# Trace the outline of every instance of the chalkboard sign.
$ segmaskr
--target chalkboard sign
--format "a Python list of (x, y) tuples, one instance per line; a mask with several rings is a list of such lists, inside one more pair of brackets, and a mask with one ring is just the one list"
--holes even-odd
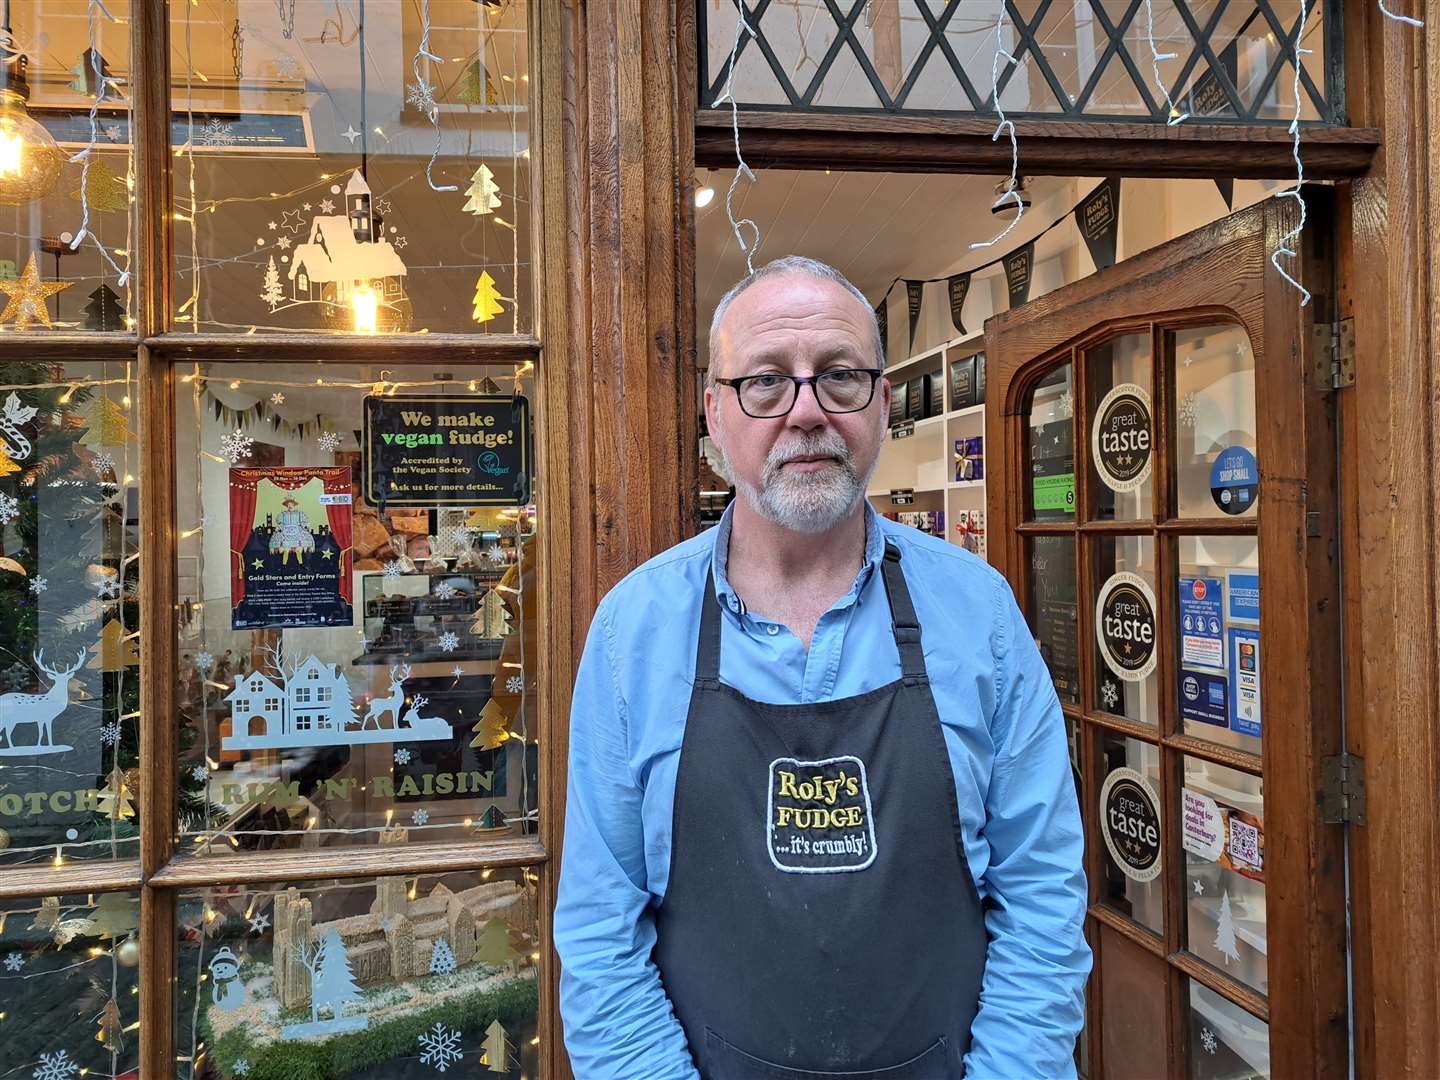
[(366, 501), (377, 506), (518, 506), (530, 502), (530, 433), (528, 400), (521, 396), (477, 395), (461, 397), (409, 397), (369, 396), (364, 399), (363, 490)]

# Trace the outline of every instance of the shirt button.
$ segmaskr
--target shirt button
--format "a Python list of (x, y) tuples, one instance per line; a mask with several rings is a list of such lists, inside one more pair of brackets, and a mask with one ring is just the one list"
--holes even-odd
[(767, 632), (773, 636), (779, 633), (779, 626), (772, 624), (767, 627)]
[(732, 611), (738, 612), (739, 608), (738, 600), (731, 598), (729, 602), (729, 605)]

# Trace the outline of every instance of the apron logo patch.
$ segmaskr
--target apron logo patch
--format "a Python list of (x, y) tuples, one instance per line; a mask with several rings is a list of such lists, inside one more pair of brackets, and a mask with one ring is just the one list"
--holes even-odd
[(875, 860), (876, 848), (872, 806), (863, 761), (853, 756), (840, 756), (813, 762), (781, 757), (770, 764), (767, 812), (768, 851), (775, 868), (789, 873), (826, 873), (864, 870)]

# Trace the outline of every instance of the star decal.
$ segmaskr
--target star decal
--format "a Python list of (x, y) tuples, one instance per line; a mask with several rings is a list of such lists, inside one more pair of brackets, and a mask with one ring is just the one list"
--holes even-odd
[(322, 552), (321, 557), (323, 559), (328, 560), (332, 558), (334, 553), (333, 549), (327, 548)]
[(253, 562), (252, 567), (257, 570), (264, 568), (263, 560), (256, 558)]
[(281, 225), (293, 234), (299, 231), (304, 227), (300, 211), (296, 210), (285, 210), (282, 214), (282, 218)]
[(398, 250), (403, 250), (408, 242), (404, 235), (398, 235), (393, 242), (393, 246)]
[(249, 920), (250, 929), (257, 934), (263, 933), (270, 925), (270, 918), (268, 914), (264, 913), (259, 913)]
[(361, 132), (356, 131), (351, 124), (341, 135), (349, 140), (352, 146), (356, 139), (360, 137)]
[(312, 204), (309, 202), (304, 202), (302, 209), (307, 212), (312, 211)]
[(1203, 883), (1199, 878), (1193, 880), (1193, 887), (1196, 895), (1203, 895), (1204, 889)]
[(13, 321), (16, 329), (23, 329), (31, 323), (37, 321), (49, 328), (52, 324), (45, 303), (46, 298), (71, 287), (73, 282), (44, 282), (40, 279), (33, 251), (19, 279), (0, 279), (0, 289), (8, 298), (8, 302), (0, 315), (0, 325)]
[(278, 227), (278, 223), (273, 220), (267, 223), (267, 228), (272, 231), (275, 231)]

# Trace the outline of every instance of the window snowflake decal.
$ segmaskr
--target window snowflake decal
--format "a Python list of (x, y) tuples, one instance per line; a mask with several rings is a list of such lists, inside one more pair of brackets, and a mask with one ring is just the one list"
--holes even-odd
[(233, 125), (212, 116), (206, 123), (200, 135), (200, 143), (207, 147), (219, 147), (227, 145), (231, 139)]
[(433, 1028), (419, 1036), (419, 1041), (422, 1048), (421, 1063), (434, 1066), (436, 1070), (443, 1073), (452, 1064), (458, 1063), (462, 1057), (459, 1031), (448, 1029), (438, 1021)]
[(238, 430), (222, 436), (220, 442), (222, 456), (226, 458), (233, 464), (249, 456), (252, 450), (254, 439)]
[(402, 765), (410, 764), (411, 759), (411, 750), (403, 748), (397, 748), (394, 752), (394, 763)]
[(503, 549), (498, 546), (492, 546), (487, 549), (485, 554), (487, 559), (493, 563), (498, 564), (502, 564), (507, 560)]
[(17, 499), (7, 494), (0, 493), (0, 525), (9, 524), (19, 515), (19, 504)]
[(62, 1050), (52, 1053), (42, 1053), (39, 1066), (33, 1074), (33, 1080), (70, 1080), (78, 1074), (78, 1067), (69, 1057), (67, 1051)]
[(1214, 1055), (1217, 1051), (1218, 1041), (1214, 1033), (1207, 1027), (1202, 1029), (1201, 1036), (1201, 1040), (1204, 1050), (1209, 1054)]
[(37, 596), (48, 589), (48, 579), (41, 577), (36, 577), (30, 581), (29, 586), (30, 591)]
[(402, 573), (402, 567), (398, 560), (392, 560), (385, 563), (383, 570), (384, 577), (392, 579), (400, 577)]
[(215, 660), (212, 654), (208, 651), (202, 650), (196, 654), (194, 659), (196, 667), (201, 671), (207, 673), (214, 667)]
[(325, 452), (335, 452), (339, 450), (341, 443), (340, 437), (337, 433), (328, 431), (323, 433), (319, 436), (318, 443), (321, 450)]
[(421, 79), (416, 82), (408, 85), (406, 93), (406, 102), (413, 105), (428, 117), (433, 119), (437, 106), (432, 86), (425, 79)]
[(257, 934), (263, 934), (270, 924), (270, 918), (268, 914), (263, 912), (255, 915), (249, 919), (249, 926), (251, 931)]
[(1107, 710), (1113, 711), (1119, 702), (1120, 695), (1118, 687), (1112, 682), (1107, 680), (1102, 686), (1102, 699)]
[(418, 826), (422, 826), (428, 823), (429, 815), (427, 810), (422, 808), (415, 810), (412, 814), (412, 823)]
[(278, 406), (284, 403), (285, 399), (285, 395), (281, 392), (277, 391), (270, 395), (270, 399), (271, 403)]
[(110, 454), (101, 452), (94, 455), (91, 460), (91, 464), (97, 474), (103, 477), (107, 472), (113, 474), (117, 471), (114, 459)]
[(440, 585), (435, 589), (435, 595), (437, 599), (446, 600), (453, 599), (457, 592), (455, 587), (447, 582)]
[(1177, 415), (1179, 422), (1184, 428), (1195, 428), (1198, 412), (1197, 394), (1193, 391), (1186, 394), (1179, 404)]
[(249, 1075), (250, 1065), (247, 1059), (242, 1058), (237, 1060), (233, 1067), (233, 1075), (237, 1077), (245, 1077)]
[(191, 767), (190, 772), (193, 780), (202, 783), (208, 782), (209, 772), (206, 764), (197, 764)]
[(120, 587), (118, 576), (106, 575), (97, 581), (95, 585), (98, 599), (103, 600), (119, 599)]
[(459, 638), (453, 631), (447, 631), (440, 635), (437, 641), (437, 645), (440, 650), (444, 652), (452, 652), (459, 646)]
[(512, 675), (506, 680), (505, 687), (508, 693), (517, 694), (522, 693), (524, 686), (524, 682), (522, 677), (518, 675)]
[(1071, 392), (1068, 389), (1061, 394), (1056, 403), (1056, 413), (1059, 418), (1070, 418), (1073, 414), (1073, 404)]
[(18, 972), (24, 965), (24, 959), (22, 954), (17, 951), (12, 951), (5, 957), (4, 966), (7, 971), (14, 972)]
[(118, 746), (121, 740), (121, 727), (119, 722), (110, 722), (102, 725), (100, 729), (100, 740), (103, 745), (113, 747)]

